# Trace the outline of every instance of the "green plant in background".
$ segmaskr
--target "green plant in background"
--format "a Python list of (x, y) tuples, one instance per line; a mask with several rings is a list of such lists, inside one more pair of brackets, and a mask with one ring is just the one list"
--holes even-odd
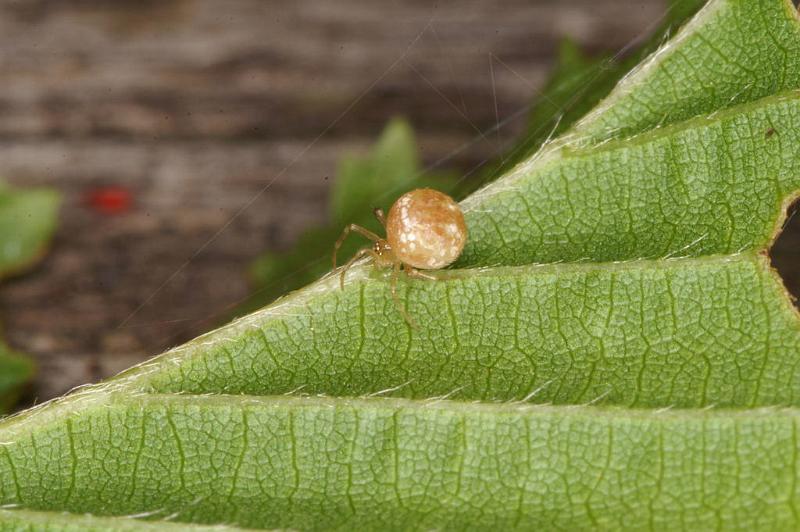
[(12, 351), (9, 347), (4, 344), (0, 344), (0, 413), (6, 413), (17, 401), (22, 387), (33, 376), (34, 370), (34, 365), (31, 360)]
[[(616, 86), (605, 100), (556, 139), (463, 203), (471, 235), (458, 269), (436, 272), (437, 281), (401, 280), (400, 295), (419, 326), (410, 328), (393, 306), (387, 273), (363, 265), (352, 269), (343, 290), (331, 275), (265, 308), (106, 381), (0, 422), (0, 502), (16, 508), (3, 510), (0, 527), (145, 528), (174, 522), (305, 529), (710, 529), (785, 530), (800, 527), (797, 456), (800, 451), (800, 318), (764, 254), (800, 187), (800, 21), (787, 0), (712, 0), (682, 31)], [(143, 515), (150, 522), (112, 516)]]
[[(413, 131), (405, 120), (395, 119), (388, 124), (370, 153), (364, 157), (349, 156), (341, 161), (331, 192), (329, 225), (306, 230), (292, 250), (282, 253), (265, 253), (254, 262), (250, 271), (255, 287), (254, 294), (238, 312), (243, 313), (261, 307), (287, 292), (308, 284), (330, 270), (333, 245), (347, 224), (355, 223), (379, 233), (383, 232), (373, 215), (373, 208), (380, 207), (386, 211), (396, 198), (411, 189), (427, 186), (453, 194), (458, 184), (455, 172), (422, 172)], [(339, 259), (344, 262), (366, 243), (354, 237), (344, 242)]]
[[(45, 189), (24, 190), (12, 188), (0, 182), (0, 279), (23, 272), (38, 260), (43, 254), (55, 228), (59, 197), (54, 191)], [(0, 342), (0, 413), (5, 412), (16, 402), (22, 386), (31, 378), (34, 368), (32, 361), (14, 352), (7, 346)]]

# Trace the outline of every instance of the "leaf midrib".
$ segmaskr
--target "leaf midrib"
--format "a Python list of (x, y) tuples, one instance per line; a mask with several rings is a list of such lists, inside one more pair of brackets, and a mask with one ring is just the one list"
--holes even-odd
[[(97, 392), (85, 397), (72, 397), (75, 401), (65, 400), (36, 407), (27, 412), (36, 412), (46, 408), (48, 412), (38, 412), (37, 427), (43, 428), (51, 424), (60, 425), (69, 417), (79, 414), (84, 415), (92, 409), (114, 407), (138, 409), (152, 407), (184, 406), (215, 409), (275, 408), (296, 411), (307, 409), (347, 409), (388, 413), (397, 412), (431, 411), (457, 415), (464, 413), (495, 416), (512, 415), (528, 415), (536, 417), (573, 418), (577, 419), (612, 418), (619, 420), (658, 420), (662, 422), (708, 421), (716, 419), (759, 419), (769, 416), (800, 418), (800, 407), (789, 406), (678, 408), (637, 408), (615, 405), (574, 404), (566, 405), (538, 404), (514, 401), (505, 402), (469, 401), (442, 399), (412, 399), (400, 397), (381, 397), (374, 395), (358, 397), (333, 396), (219, 394), (145, 393), (132, 394), (119, 389), (118, 391)], [(15, 444), (13, 437), (28, 422), (26, 413), (5, 419), (0, 425), (5, 437), (0, 445)], [(4, 427), (10, 421), (17, 421), (14, 426)], [(41, 423), (43, 416), (48, 422)]]

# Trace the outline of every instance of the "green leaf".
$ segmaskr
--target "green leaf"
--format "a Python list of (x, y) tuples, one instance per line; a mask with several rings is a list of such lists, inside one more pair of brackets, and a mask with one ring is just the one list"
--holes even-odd
[[(800, 328), (795, 311), (763, 255), (749, 254), (615, 264), (561, 264), (444, 272), (436, 282), (403, 282), (406, 309), (419, 323), (415, 329), (405, 324), (389, 296), (386, 275), (366, 270), (352, 276), (344, 290), (336, 290), (338, 278), (330, 277), (310, 290), (302, 291), (221, 330), (187, 344), (119, 378), (128, 387), (159, 393), (282, 395), (299, 389), (308, 394), (358, 396), (376, 393), (419, 399), (446, 395), (452, 399), (492, 401), (526, 400), (562, 404), (596, 403), (656, 407), (800, 405), (800, 369), (795, 362), (800, 342)], [(735, 352), (735, 369), (729, 366)]]
[(465, 203), (465, 214), (471, 236), (459, 265), (548, 263), (558, 261), (611, 261), (678, 256), (697, 256), (765, 249), (779, 228), (788, 202), (800, 186), (800, 162), (788, 147), (799, 140), (800, 93), (794, 90), (647, 132), (629, 139), (608, 141), (597, 147), (564, 144), (539, 154), (535, 164), (523, 163), (509, 176), (473, 195)]
[(0, 278), (18, 273), (28, 267), (43, 255), (50, 238), (55, 228), (57, 211), (59, 200), (57, 193), (49, 189), (16, 189), (0, 183)]
[(504, 177), (463, 202), (471, 235), (461, 268), (434, 272), (436, 280), (398, 279), (399, 300), (417, 324), (413, 328), (402, 317), (391, 296), (391, 273), (362, 262), (349, 271), (342, 290), (338, 271), (258, 311), (106, 381), (0, 422), (0, 501), (19, 522), (64, 526), (68, 519), (139, 515), (153, 521), (306, 529), (712, 529), (783, 530), (799, 528), (800, 318), (765, 253), (800, 186), (796, 147), (800, 138), (800, 23), (785, 0), (713, 0), (663, 48), (622, 81), (595, 110)]
[[(28, 268), (42, 256), (55, 228), (59, 199), (54, 191), (47, 189), (14, 189), (0, 182), (0, 279), (19, 273)], [(0, 414), (8, 411), (16, 401), (21, 391), (21, 387), (32, 377), (34, 369), (33, 362), (13, 352), (0, 342)]]
[(5, 497), (23, 499), (31, 506), (68, 508), (75, 513), (96, 512), (131, 515), (144, 507), (182, 521), (263, 524), (301, 529), (507, 529), (515, 527), (542, 529), (696, 528), (791, 529), (796, 525), (797, 486), (793, 485), (798, 415), (796, 410), (762, 409), (738, 412), (710, 411), (638, 411), (589, 407), (559, 407), (372, 399), (216, 397), (113, 394), (99, 393), (69, 409), (49, 412), (37, 422), (36, 439), (10, 428), (8, 435), (26, 442), (5, 446), (5, 461), (16, 465), (18, 482), (3, 485)]
[[(331, 196), (331, 222), (326, 226), (312, 228), (304, 232), (290, 251), (281, 253), (267, 252), (254, 261), (250, 271), (255, 287), (253, 294), (237, 313), (241, 314), (261, 307), (282, 295), (318, 279), (330, 269), (333, 245), (347, 224), (355, 223), (381, 234), (383, 229), (373, 215), (373, 209), (377, 207), (387, 211), (396, 198), (413, 188), (430, 187), (452, 193), (457, 184), (454, 175), (444, 172), (425, 172), (421, 168), (413, 131), (405, 120), (395, 119), (388, 123), (371, 152), (364, 156), (347, 156), (341, 161)], [(341, 265), (366, 243), (353, 236), (344, 242), (338, 258)]]
[[(752, 150), (757, 144), (773, 152), (785, 150), (784, 137), (791, 136), (794, 124), (769, 123), (776, 112), (795, 112), (790, 104), (782, 108), (780, 101), (793, 98), (791, 93), (766, 103), (759, 100), (800, 86), (800, 27), (796, 10), (788, 0), (721, 0), (708, 3), (675, 37), (624, 78), (611, 95), (566, 134), (511, 171), (509, 175), (472, 195), (463, 203), (471, 236), (458, 267), (486, 264), (519, 264), (565, 260), (623, 260), (679, 254), (727, 253), (766, 245), (766, 239), (777, 229), (777, 212), (793, 184), (787, 176), (777, 183), (772, 198), (758, 197), (753, 210), (742, 194), (764, 194), (773, 173), (792, 163), (780, 154), (768, 168), (758, 168), (763, 155)], [(757, 216), (754, 223), (762, 222), (771, 208), (774, 218), (768, 232), (749, 233), (740, 216)], [(729, 138), (740, 133), (728, 127), (739, 119), (741, 127), (764, 127), (747, 133), (749, 138)], [(597, 144), (609, 157), (581, 158), (587, 149)], [(654, 153), (639, 152), (640, 161), (623, 159), (643, 144)], [(713, 138), (691, 138), (697, 124), (706, 126), (700, 135), (711, 134)], [(681, 215), (659, 209), (683, 203)], [(750, 140), (746, 155), (736, 151)], [(738, 196), (724, 204), (728, 190)], [(715, 115), (733, 107), (721, 121)], [(738, 190), (739, 186), (756, 188), (751, 191)], [(685, 203), (702, 201), (702, 207)], [(755, 110), (744, 104), (755, 101)]]
[(800, 83), (800, 43), (797, 11), (790, 0), (716, 0), (710, 2), (665, 46), (653, 54), (622, 80), (613, 93), (576, 127), (577, 133), (588, 136), (593, 141), (630, 136), (645, 130), (708, 114), (746, 102), (750, 102), (789, 88), (797, 88)]
[(5, 344), (0, 343), (0, 413), (8, 411), (17, 401), (23, 385), (28, 382), (33, 375), (35, 369), (33, 362), (29, 359), (13, 352)]

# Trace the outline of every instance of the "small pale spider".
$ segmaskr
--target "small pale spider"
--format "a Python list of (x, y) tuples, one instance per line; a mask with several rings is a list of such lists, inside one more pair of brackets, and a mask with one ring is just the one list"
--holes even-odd
[(410, 191), (403, 195), (391, 206), (387, 217), (380, 208), (373, 212), (386, 231), (386, 239), (354, 223), (346, 227), (335, 245), (333, 256), (333, 263), (335, 269), (337, 252), (348, 235), (355, 232), (373, 241), (372, 247), (360, 249), (342, 268), (340, 282), (343, 289), (346, 271), (358, 260), (368, 255), (374, 259), (375, 266), (382, 268), (392, 267), (391, 292), (396, 306), (408, 323), (414, 324), (401, 305), (397, 293), (397, 280), (401, 269), (409, 276), (428, 279), (435, 278), (420, 271), (439, 269), (452, 264), (460, 255), (467, 240), (467, 230), (462, 211), (456, 202), (446, 194), (432, 189), (424, 188)]

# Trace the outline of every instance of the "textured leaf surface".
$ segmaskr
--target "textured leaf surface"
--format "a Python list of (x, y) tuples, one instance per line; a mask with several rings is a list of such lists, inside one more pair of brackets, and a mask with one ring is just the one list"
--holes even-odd
[(471, 236), (461, 264), (523, 264), (533, 262), (580, 261), (607, 261), (730, 253), (751, 249), (764, 249), (776, 233), (787, 203), (800, 183), (800, 161), (789, 147), (800, 140), (800, 92), (794, 90), (706, 116), (654, 130), (627, 140), (610, 141), (594, 148), (563, 147), (523, 174), (512, 175), (470, 198), (467, 220)]
[(495, 183), (465, 200), (471, 242), (460, 268), (437, 272), (435, 281), (400, 279), (401, 302), (419, 325), (410, 328), (391, 301), (389, 274), (364, 263), (350, 270), (343, 290), (335, 274), (225, 327), (194, 340), (106, 382), (0, 422), (0, 500), (17, 521), (67, 526), (70, 519), (106, 519), (88, 516), (140, 515), (152, 521), (309, 529), (711, 529), (782, 530), (800, 527), (797, 423), (800, 415), (800, 318), (764, 254), (800, 184), (796, 150), (800, 120), (799, 21), (790, 3), (783, 0), (714, 0), (665, 46), (620, 84), (592, 114)]
[(583, 529), (651, 526), (656, 529), (693, 528), (789, 529), (795, 522), (797, 488), (795, 481), (798, 411), (786, 410), (652, 412), (581, 407), (565, 408), (373, 399), (141, 396), (98, 394), (79, 405), (80, 412), (51, 411), (45, 420), (38, 420), (35, 440), (25, 430), (19, 443), (4, 446), (5, 460), (15, 465), (16, 481), (7, 480), (0, 486), (5, 497), (26, 500), (29, 506), (54, 506), (80, 513), (104, 508), (105, 512), (127, 514), (148, 507), (183, 520), (239, 523), (245, 526), (273, 525), (305, 529), (453, 529), (478, 528)]
[(217, 333), (201, 338), (123, 376), (126, 387), (159, 392), (282, 394), (301, 389), (304, 393), (352, 396), (379, 393), (414, 398), (448, 395), (451, 399), (505, 401), (534, 395), (535, 401), (572, 404), (590, 401), (637, 406), (741, 406), (800, 404), (800, 370), (796, 358), (800, 345), (800, 325), (778, 279), (762, 256), (746, 255), (663, 261), (639, 261), (615, 265), (584, 264), (516, 267), (440, 274), (438, 282), (408, 282), (405, 297), (408, 312), (420, 322), (415, 330), (406, 325), (389, 298), (387, 280), (382, 274), (352, 279), (343, 292), (335, 289), (339, 280), (331, 277), (312, 294), (298, 293)]

